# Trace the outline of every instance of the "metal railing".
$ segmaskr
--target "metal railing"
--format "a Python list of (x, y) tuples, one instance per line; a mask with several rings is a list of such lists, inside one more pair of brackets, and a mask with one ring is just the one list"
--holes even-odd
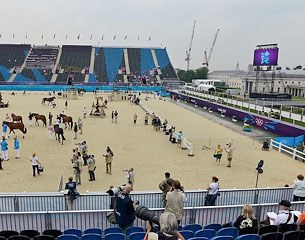
[[(0, 194), (0, 212), (20, 212), (43, 211), (63, 211), (67, 210), (65, 195), (61, 192), (59, 193), (37, 193), (33, 194), (29, 193), (11, 194)], [(228, 205), (257, 204), (278, 202), (283, 199), (292, 200), (293, 194), (293, 188), (259, 188), (257, 189), (241, 189), (221, 190), (220, 195), (217, 199), (216, 204), (220, 206)], [(73, 210), (100, 210), (109, 209), (110, 203), (110, 197), (105, 193), (85, 193), (73, 202)], [(151, 192), (135, 192), (131, 193), (131, 199), (140, 201), (140, 204), (151, 208), (162, 208), (162, 193), (159, 191), (155, 191)], [(188, 200), (184, 207), (200, 207), (204, 205), (204, 201), (207, 191), (197, 190), (199, 191), (186, 191), (185, 193)]]
[[(108, 222), (106, 217), (109, 210), (95, 210), (93, 211), (53, 211), (31, 212), (4, 212), (0, 213), (0, 230), (15, 230), (19, 232), (25, 229), (34, 229), (41, 232), (47, 229), (58, 229), (62, 231), (69, 228), (77, 228), (83, 230), (92, 227), (104, 228), (117, 226)], [(205, 224), (216, 223), (224, 224), (236, 220), (241, 213), (243, 205), (238, 205), (234, 206), (225, 206), (203, 207), (188, 207), (184, 208), (184, 216), (181, 222), (182, 227), (188, 224), (196, 223), (204, 226)], [(254, 204), (252, 205), (258, 221), (264, 220), (266, 216), (266, 213), (271, 211), (278, 212), (278, 203), (272, 203), (270, 204)], [(304, 206), (304, 202), (292, 202), (292, 209), (302, 211)], [(144, 221), (137, 218), (134, 223), (135, 226), (139, 226), (146, 227), (146, 223)], [(150, 209), (158, 216), (165, 210), (157, 207), (157, 209)]]

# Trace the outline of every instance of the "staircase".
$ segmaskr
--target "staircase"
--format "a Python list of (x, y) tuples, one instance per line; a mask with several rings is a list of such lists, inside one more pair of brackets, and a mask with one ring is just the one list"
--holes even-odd
[(17, 74), (15, 73), (13, 73), (10, 77), (7, 82), (13, 82)]
[[(128, 51), (125, 47), (123, 51), (124, 51), (124, 58), (126, 69), (126, 74), (129, 75), (130, 73), (130, 68), (129, 64)], [(125, 83), (125, 79), (124, 77), (124, 81)]]
[(161, 76), (161, 71), (159, 67), (158, 58), (157, 60), (156, 54), (154, 49), (151, 49), (152, 56), (155, 66), (157, 70), (158, 75), (156, 75), (156, 78), (159, 84), (160, 83), (161, 85), (161, 81), (160, 74)]
[(89, 73), (94, 73), (94, 68), (95, 54), (95, 49), (93, 46), (92, 48), (90, 62)]
[(84, 83), (88, 83), (89, 81), (89, 74), (85, 74), (85, 76)]
[(61, 56), (62, 52), (62, 48), (59, 48), (58, 54), (56, 60), (52, 73), (53, 73), (53, 75), (50, 81), (50, 83), (55, 83), (57, 78), (56, 70), (58, 66)]

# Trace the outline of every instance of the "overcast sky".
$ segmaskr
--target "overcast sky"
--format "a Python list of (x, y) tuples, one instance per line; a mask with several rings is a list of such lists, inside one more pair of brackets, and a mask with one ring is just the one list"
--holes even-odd
[[(253, 51), (257, 44), (279, 43), (279, 65), (283, 67), (293, 67), (300, 64), (305, 67), (305, 0), (165, 0), (28, 0), (0, 0), (2, 4), (0, 10), (0, 43), (62, 44), (85, 44), (107, 46), (125, 46), (166, 47), (171, 60), (175, 68), (186, 68), (185, 51), (189, 48), (193, 23), (196, 19), (196, 25), (194, 37), (190, 67), (197, 68), (202, 66), (203, 58), (203, 52), (210, 49), (217, 27), (220, 31), (210, 63), (210, 70), (222, 70), (235, 69), (237, 61), (242, 69), (246, 69), (248, 64), (253, 62)], [(76, 40), (79, 33), (80, 39)], [(112, 39), (116, 34), (116, 40)], [(127, 40), (123, 39), (127, 34)]]

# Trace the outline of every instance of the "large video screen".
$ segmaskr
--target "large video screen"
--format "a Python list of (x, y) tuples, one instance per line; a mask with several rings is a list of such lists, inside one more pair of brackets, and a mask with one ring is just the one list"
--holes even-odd
[(254, 51), (254, 60), (253, 65), (256, 66), (276, 66), (278, 63), (278, 56), (279, 48), (272, 48), (268, 49), (258, 49)]

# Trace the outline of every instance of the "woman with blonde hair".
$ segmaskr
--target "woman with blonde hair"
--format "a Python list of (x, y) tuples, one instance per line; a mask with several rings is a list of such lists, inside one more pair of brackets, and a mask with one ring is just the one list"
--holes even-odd
[(234, 228), (235, 226), (239, 231), (240, 232), (239, 235), (251, 233), (255, 233), (253, 232), (257, 231), (258, 223), (257, 219), (255, 217), (254, 210), (252, 206), (248, 204), (247, 204), (243, 207), (242, 212), (242, 214), (238, 217), (234, 224)]

